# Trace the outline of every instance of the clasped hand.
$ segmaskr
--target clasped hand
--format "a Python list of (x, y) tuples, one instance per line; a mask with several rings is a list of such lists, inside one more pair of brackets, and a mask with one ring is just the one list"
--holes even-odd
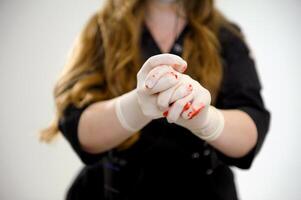
[[(144, 115), (151, 119), (155, 119), (165, 117), (169, 123), (174, 123), (186, 128), (204, 140), (211, 141), (215, 140), (222, 132), (224, 125), (224, 119), (222, 113), (214, 107), (210, 105), (211, 101), (211, 96), (209, 91), (200, 84), (200, 83), (184, 73), (187, 67), (187, 63), (181, 58), (177, 56), (169, 54), (162, 54), (160, 55), (154, 56), (147, 60), (137, 74), (137, 94), (138, 102)], [(178, 63), (176, 66), (172, 63)]]
[(200, 85), (201, 84), (189, 76), (175, 70), (172, 66), (166, 65), (160, 65), (150, 70), (145, 76), (144, 80), (139, 80), (141, 78), (138, 73), (138, 85), (137, 90), (138, 96), (138, 100), (145, 115), (153, 119), (164, 117), (171, 123), (182, 122), (186, 120), (191, 120), (196, 117), (200, 118), (201, 115), (206, 115), (211, 101), (211, 96), (209, 91)]

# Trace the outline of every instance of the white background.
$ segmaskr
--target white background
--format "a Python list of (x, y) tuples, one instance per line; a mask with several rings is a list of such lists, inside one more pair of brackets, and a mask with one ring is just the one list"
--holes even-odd
[[(61, 1), (31, 0), (24, 1), (10, 0), (0, 0), (0, 89), (1, 93), (0, 104), (0, 200), (50, 200), (63, 199), (66, 189), (82, 165), (65, 140), (60, 139), (52, 145), (40, 144), (37, 139), (37, 131), (46, 126), (53, 116), (54, 108), (52, 93), (53, 85), (62, 67), (73, 40), (89, 17), (100, 5), (100, 1), (70, 0)], [(299, 64), (301, 55), (300, 38), (301, 34), (300, 17), (301, 2), (297, 0), (258, 0), (238, 1), (230, 0), (224, 1), (218, 0), (218, 5), (228, 17), (240, 25), (246, 35), (257, 63), (258, 70), (264, 88), (263, 93), (267, 106), (272, 113), (272, 122), (268, 137), (263, 148), (250, 170), (246, 171), (235, 170), (240, 196), (242, 200), (281, 200), (285, 199), (294, 200), (300, 199), (301, 193), (301, 160), (299, 143), (301, 136), (299, 132), (300, 120), (300, 77), (301, 72)]]

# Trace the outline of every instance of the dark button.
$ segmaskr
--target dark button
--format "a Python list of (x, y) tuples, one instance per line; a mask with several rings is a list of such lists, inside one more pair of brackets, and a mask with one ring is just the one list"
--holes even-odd
[(200, 155), (198, 152), (194, 152), (194, 154), (193, 152), (191, 156), (192, 158), (193, 159), (197, 159), (201, 156)]
[(204, 156), (209, 156), (211, 152), (210, 151), (209, 149), (205, 149), (203, 153)]
[(207, 169), (206, 172), (207, 175), (210, 175), (214, 172), (213, 169)]
[(119, 161), (119, 165), (124, 166), (127, 164), (127, 161), (123, 159), (120, 159)]
[(183, 49), (181, 45), (177, 43), (176, 43), (173, 48), (175, 52), (180, 53), (181, 53)]

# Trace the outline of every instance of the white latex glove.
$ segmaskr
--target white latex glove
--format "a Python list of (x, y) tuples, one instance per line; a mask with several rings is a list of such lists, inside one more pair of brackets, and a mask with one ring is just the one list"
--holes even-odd
[[(124, 128), (130, 132), (135, 132), (139, 130), (152, 120), (158, 118), (163, 117), (162, 111), (158, 108), (157, 103), (158, 93), (170, 88), (179, 82), (178, 78), (180, 74), (179, 72), (183, 73), (187, 67), (187, 63), (180, 57), (175, 55), (169, 54), (162, 54), (150, 57), (143, 65), (140, 70), (137, 74), (137, 85), (136, 89), (117, 98), (116, 99), (115, 106), (116, 114), (121, 124)], [(147, 77), (148, 81), (146, 83), (145, 81)]]
[[(162, 114), (167, 118), (168, 122), (177, 124), (186, 128), (202, 139), (208, 141), (212, 141), (218, 138), (222, 131), (224, 127), (224, 118), (222, 114), (219, 110), (214, 107), (210, 105), (211, 101), (211, 96), (209, 91), (203, 87), (196, 81), (187, 75), (183, 74), (180, 74), (179, 77), (180, 82), (177, 85), (162, 92), (158, 96), (158, 106), (162, 111), (166, 111)], [(153, 87), (159, 87), (160, 81)]]

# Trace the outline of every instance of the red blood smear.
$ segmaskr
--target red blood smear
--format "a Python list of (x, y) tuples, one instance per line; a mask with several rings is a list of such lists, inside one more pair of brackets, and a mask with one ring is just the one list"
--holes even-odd
[(167, 117), (168, 115), (168, 111), (165, 111), (163, 114), (164, 117)]
[(203, 103), (200, 108), (197, 109), (192, 111), (193, 112), (190, 112), (188, 116), (190, 116), (189, 120), (190, 119), (191, 119), (199, 113), (205, 106)]
[(183, 112), (189, 109), (191, 105), (191, 103), (189, 102), (187, 102), (184, 107), (183, 110)]

